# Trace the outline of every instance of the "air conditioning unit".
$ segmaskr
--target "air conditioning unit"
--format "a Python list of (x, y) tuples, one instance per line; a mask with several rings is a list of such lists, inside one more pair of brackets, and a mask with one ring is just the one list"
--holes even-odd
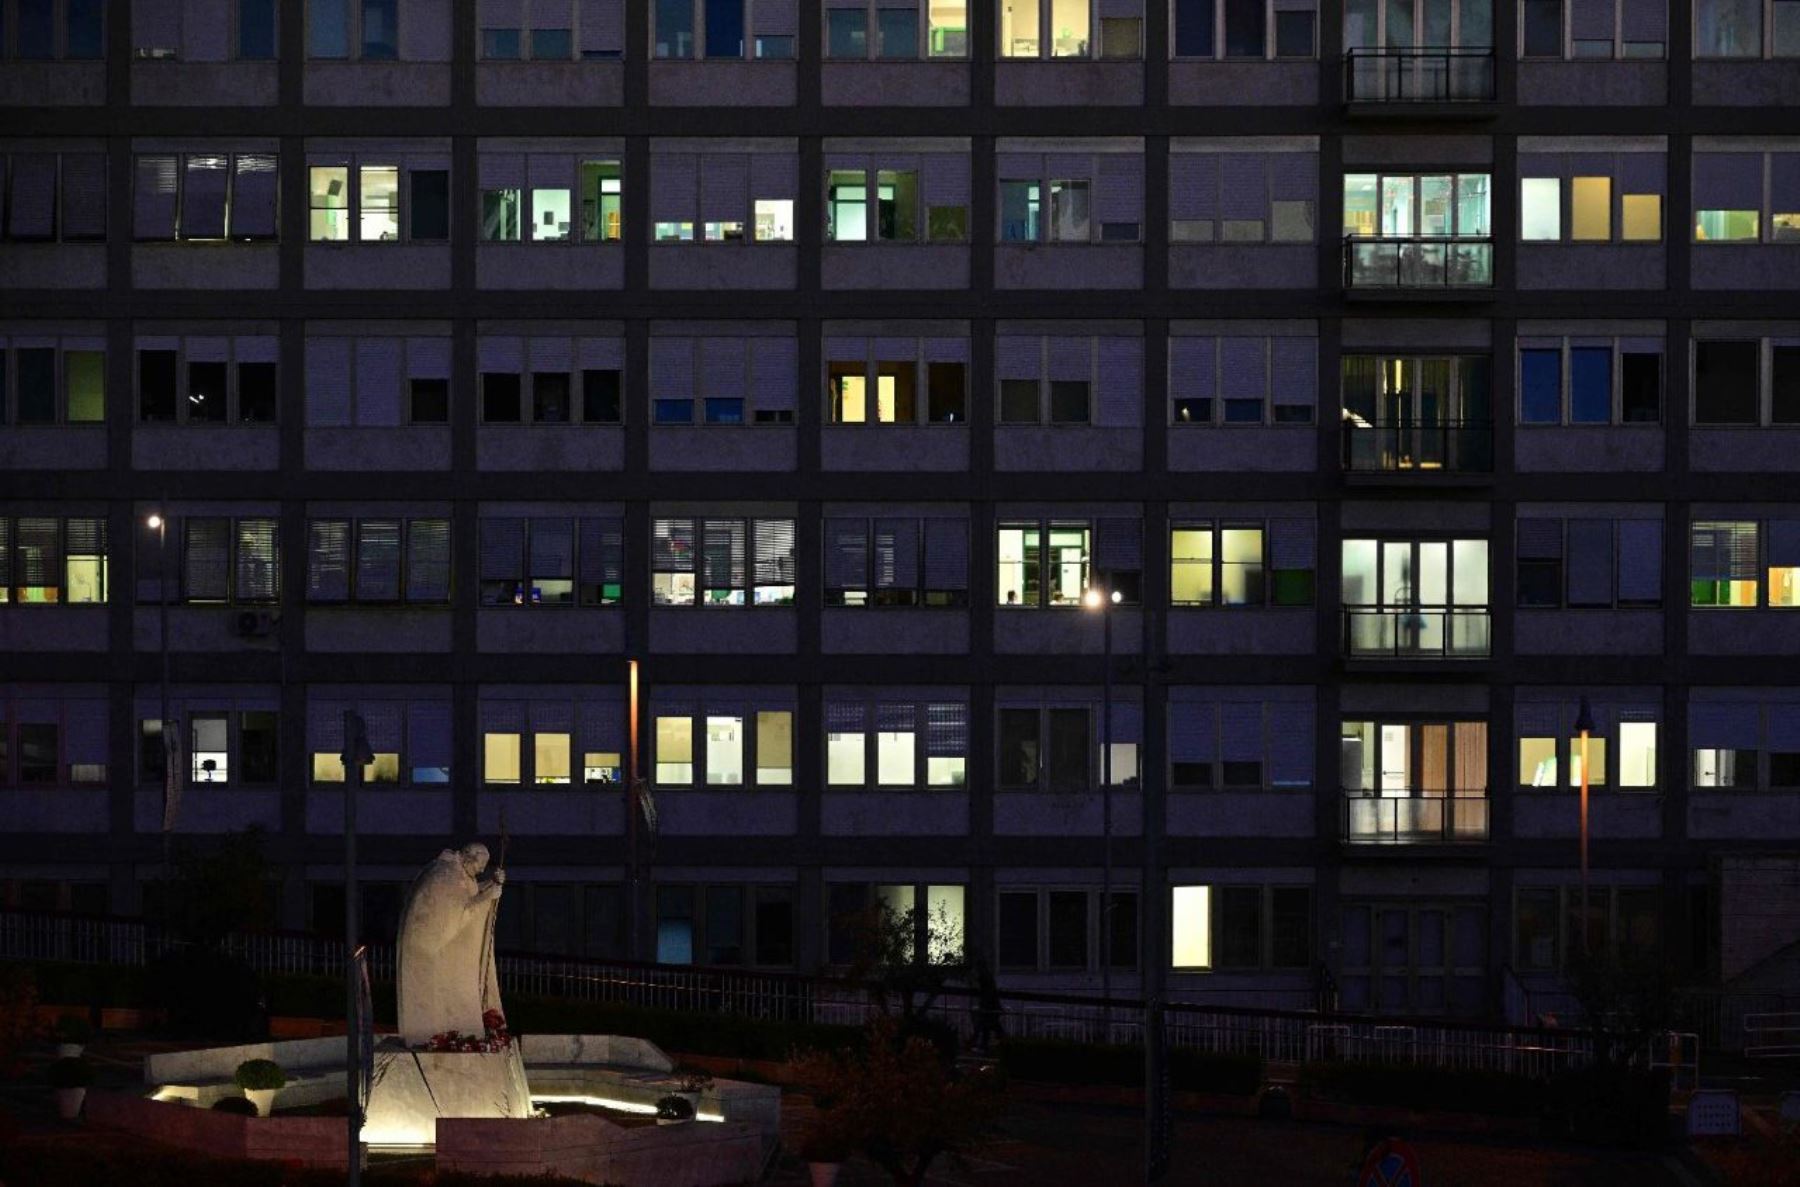
[(242, 638), (266, 638), (273, 634), (278, 623), (278, 618), (271, 611), (257, 610), (245, 610), (237, 613), (235, 618), (236, 632)]
[(171, 47), (140, 47), (135, 50), (135, 57), (139, 60), (175, 60), (178, 56), (178, 51)]

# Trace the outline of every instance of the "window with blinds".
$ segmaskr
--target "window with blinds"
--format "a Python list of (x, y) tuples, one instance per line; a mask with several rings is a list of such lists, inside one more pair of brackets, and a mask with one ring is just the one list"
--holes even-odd
[(9, 336), (0, 332), (0, 422), (20, 425), (97, 424), (104, 420), (105, 398), (105, 340), (53, 333)]
[(697, 338), (678, 336), (659, 336), (651, 338), (648, 381), (652, 424), (662, 426), (692, 425), (727, 426), (793, 424), (797, 398), (797, 344), (792, 337), (756, 336)]
[(1283, 337), (1179, 336), (1169, 339), (1169, 387), (1171, 424), (1180, 426), (1226, 424), (1257, 425), (1313, 425), (1318, 397), (1317, 340), (1309, 336)]
[(106, 519), (100, 518), (0, 517), (0, 603), (27, 605), (96, 604), (106, 602), (110, 577)]
[(1690, 606), (1752, 608), (1761, 604), (1759, 569), (1760, 525), (1754, 521), (1722, 521), (1696, 520), (1690, 528)]
[(376, 603), (446, 603), (450, 595), (450, 523), (446, 518), (421, 519), (315, 519), (308, 522), (308, 601), (319, 603), (343, 602)]
[(1002, 243), (1060, 242), (1065, 243), (1136, 243), (1141, 240), (1144, 204), (1142, 151), (1040, 153), (1009, 151), (1003, 145), (997, 159), (999, 194), (999, 237)]
[(274, 424), (277, 417), (277, 339), (271, 335), (227, 337), (139, 336), (136, 341), (136, 371), (139, 417), (144, 422), (192, 424)]
[(967, 523), (963, 520), (927, 518), (857, 518), (828, 518), (825, 523), (825, 604), (844, 607), (961, 606), (967, 605)]
[(1211, 150), (1228, 144), (1223, 141), (1203, 151), (1174, 151), (1170, 158), (1170, 238), (1175, 244), (1216, 243), (1237, 246), (1272, 244), (1309, 244), (1315, 242), (1318, 195), (1318, 159), (1316, 147), (1255, 153)]
[(1279, 519), (1264, 521), (1179, 521), (1170, 528), (1170, 587), (1173, 606), (1306, 606), (1314, 604), (1317, 526), (1308, 519)]
[(792, 242), (795, 200), (797, 191), (797, 158), (790, 146), (785, 152), (780, 141), (769, 141), (749, 152), (653, 152), (651, 159), (651, 213), (655, 243), (736, 243)]
[(849, 788), (959, 788), (966, 785), (968, 754), (968, 708), (965, 703), (885, 699), (877, 693), (869, 697), (829, 694), (825, 706), (827, 786)]
[(968, 0), (830, 0), (825, 6), (824, 55), (832, 61), (861, 60), (891, 61), (930, 58), (938, 59), (967, 57)]
[(139, 154), (135, 159), (134, 238), (139, 241), (255, 241), (276, 239), (277, 156), (264, 153), (197, 152), (184, 154)]
[(723, 4), (712, 0), (660, 0), (651, 7), (653, 56), (658, 59), (729, 59), (792, 60), (796, 52), (797, 8), (794, 0), (728, 0)]
[(476, 6), (479, 54), (482, 61), (616, 61), (623, 56), (624, 28), (624, 0), (534, 0), (527, 19), (522, 5), (501, 0), (484, 0)]
[(660, 518), (652, 522), (652, 597), (657, 606), (694, 606), (792, 605), (795, 597), (795, 525), (792, 519)]
[(479, 587), (482, 606), (596, 606), (617, 604), (622, 596), (623, 566), (623, 525), (618, 518), (486, 517), (479, 522)]
[(1653, 607), (1661, 605), (1662, 561), (1662, 526), (1659, 520), (1604, 520), (1530, 517), (1519, 519), (1517, 541), (1517, 605), (1524, 607), (1612, 608)]
[(25, 242), (97, 242), (106, 239), (106, 156), (99, 152), (32, 153), (0, 153), (0, 195), (7, 198), (4, 221), (0, 221), (0, 241)]
[(966, 339), (859, 338), (833, 337), (825, 340), (827, 418), (832, 425), (869, 425), (961, 424), (965, 422), (968, 376), (968, 343)]

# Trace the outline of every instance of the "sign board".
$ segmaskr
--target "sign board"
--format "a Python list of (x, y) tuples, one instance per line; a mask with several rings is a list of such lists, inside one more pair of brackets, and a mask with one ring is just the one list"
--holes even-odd
[(1740, 1111), (1738, 1097), (1734, 1091), (1722, 1089), (1702, 1089), (1694, 1093), (1689, 1102), (1687, 1112), (1687, 1136), (1736, 1136), (1740, 1134)]
[(1388, 1138), (1379, 1142), (1369, 1151), (1356, 1181), (1359, 1187), (1424, 1187), (1417, 1157), (1408, 1144), (1397, 1138)]

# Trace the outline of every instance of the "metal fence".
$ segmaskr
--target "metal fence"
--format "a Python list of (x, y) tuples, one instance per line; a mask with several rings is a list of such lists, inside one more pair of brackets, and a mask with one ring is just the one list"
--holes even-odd
[[(1432, 1066), (1545, 1076), (1590, 1058), (1590, 1041), (1580, 1031), (1340, 1014), (1306, 1009), (1255, 1008), (1172, 1001), (1164, 1007), (1165, 1031), (1171, 1047), (1201, 1052), (1258, 1055), (1275, 1064), (1323, 1060), (1400, 1061)], [(858, 1025), (885, 1006), (876, 986), (829, 977), (504, 953), (496, 960), (504, 991), (510, 993), (788, 1022)], [(993, 1023), (1008, 1037), (1127, 1044), (1143, 1041), (1145, 1008), (1139, 999), (1002, 991), (996, 1004), (959, 985), (941, 992), (925, 1012), (968, 1038)], [(157, 925), (140, 921), (0, 912), (0, 959), (144, 965), (184, 946)], [(341, 976), (345, 945), (329, 938), (296, 932), (232, 935), (223, 946), (260, 973)], [(370, 945), (370, 976), (389, 980), (396, 964), (392, 945)]]

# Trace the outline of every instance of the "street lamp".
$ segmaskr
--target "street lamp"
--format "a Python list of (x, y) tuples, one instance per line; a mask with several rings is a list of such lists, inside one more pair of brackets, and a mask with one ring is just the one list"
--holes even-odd
[(1110, 1042), (1112, 866), (1112, 808), (1113, 786), (1111, 744), (1112, 695), (1111, 688), (1113, 662), (1111, 616), (1112, 608), (1123, 600), (1118, 589), (1106, 591), (1091, 585), (1083, 594), (1083, 606), (1089, 610), (1097, 610), (1102, 618), (1104, 655), (1102, 733), (1103, 821), (1102, 857), (1103, 861), (1102, 897), (1100, 908), (1100, 956), (1103, 1035), (1101, 1041)]
[(1589, 699), (1584, 695), (1580, 698), (1575, 727), (1579, 737), (1580, 755), (1579, 843), (1580, 888), (1581, 892), (1581, 936), (1583, 957), (1589, 955), (1589, 803), (1590, 799), (1589, 738), (1596, 727)]
[(171, 918), (173, 889), (170, 855), (170, 835), (175, 824), (182, 780), (178, 765), (178, 749), (175, 724), (171, 719), (171, 688), (166, 547), (167, 521), (163, 513), (156, 511), (148, 514), (144, 521), (146, 527), (156, 532), (158, 539), (158, 565), (159, 647), (161, 670), (160, 705), (160, 723), (164, 762), (164, 799), (162, 823), (163, 857), (163, 888), (165, 921)]

